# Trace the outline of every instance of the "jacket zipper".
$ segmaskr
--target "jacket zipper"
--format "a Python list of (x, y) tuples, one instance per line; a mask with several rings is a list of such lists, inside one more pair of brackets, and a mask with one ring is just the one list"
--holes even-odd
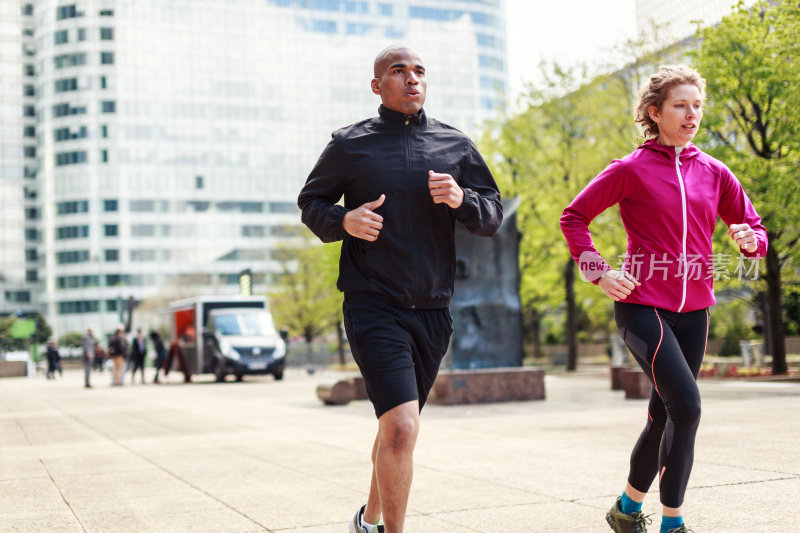
[(682, 284), (682, 298), (677, 312), (681, 312), (684, 306), (686, 301), (688, 277), (687, 244), (688, 218), (687, 211), (687, 204), (684, 180), (680, 168), (681, 164), (679, 158), (680, 152), (676, 149), (675, 158), (675, 167), (680, 188), (681, 195), (683, 227), (682, 242), (683, 279)]
[[(413, 170), (411, 159), (410, 127), (409, 126), (410, 121), (407, 116), (404, 122), (404, 156), (406, 168), (407, 190), (406, 198), (407, 202), (407, 212), (412, 213)], [(412, 283), (411, 306), (412, 310), (416, 308), (418, 291), (417, 290), (417, 276), (418, 272), (417, 263), (418, 254), (413, 232), (412, 217), (408, 216), (408, 225), (409, 235), (413, 253), (412, 268)]]

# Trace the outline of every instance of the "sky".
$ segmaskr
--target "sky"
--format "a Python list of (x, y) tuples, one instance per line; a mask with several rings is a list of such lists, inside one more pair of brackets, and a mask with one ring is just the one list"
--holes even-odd
[(539, 64), (542, 59), (550, 61), (555, 60), (562, 64), (572, 64), (578, 61), (585, 61), (591, 64), (606, 61), (611, 55), (611, 47), (636, 36), (635, 0), (506, 0), (507, 55), (509, 79), (509, 93), (512, 103), (516, 101), (526, 81), (534, 81), (539, 78)]

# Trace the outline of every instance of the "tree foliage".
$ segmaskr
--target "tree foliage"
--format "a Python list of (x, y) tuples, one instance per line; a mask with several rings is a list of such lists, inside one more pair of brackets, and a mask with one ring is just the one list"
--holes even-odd
[(695, 66), (708, 81), (708, 101), (698, 144), (726, 163), (737, 176), (762, 217), (770, 239), (766, 268), (767, 297), (765, 307), (769, 350), (773, 356), (773, 373), (786, 372), (781, 299), (783, 280), (796, 277), (800, 223), (797, 206), (800, 189), (800, 70), (797, 66), (800, 60), (800, 3), (784, 0), (772, 2), (760, 2), (748, 9), (740, 4), (737, 10), (716, 26), (700, 30), (701, 44), (692, 53)]
[[(630, 113), (630, 93), (628, 80), (618, 76), (589, 77), (585, 67), (566, 68), (545, 65), (544, 82), (539, 86), (529, 86), (521, 112), (505, 119), (486, 136), (482, 144), (503, 195), (522, 199), (518, 214), (518, 223), (523, 235), (520, 247), (521, 293), (523, 316), (532, 321), (540, 321), (546, 313), (562, 310), (566, 302), (567, 319), (573, 321), (572, 328), (567, 328), (567, 340), (578, 335), (575, 329), (579, 319), (585, 324), (605, 330), (610, 321), (611, 303), (597, 288), (587, 283), (574, 283), (575, 267), (559, 227), (559, 219), (563, 210), (582, 188), (614, 158), (630, 152), (635, 145), (636, 135)], [(594, 220), (591, 230), (598, 246), (612, 265), (617, 263), (616, 257), (624, 253), (625, 239), (617, 212), (610, 210)], [(536, 323), (528, 323), (527, 327), (539, 330)]]
[(338, 271), (338, 262), (341, 243), (317, 244), (309, 234), (299, 242), (288, 242), (279, 247), (275, 254), (275, 259), (280, 263), (281, 272), (276, 280), (275, 287), (270, 296), (272, 313), (279, 327), (286, 327), (291, 334), (304, 336), (309, 343), (317, 336), (337, 324), (341, 318), (341, 307), (342, 297), (336, 286)]

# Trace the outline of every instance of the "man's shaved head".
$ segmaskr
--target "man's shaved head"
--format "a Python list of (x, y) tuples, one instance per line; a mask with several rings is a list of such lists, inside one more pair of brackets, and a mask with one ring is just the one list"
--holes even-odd
[(374, 61), (374, 77), (378, 78), (382, 75), (389, 63), (393, 58), (395, 56), (399, 54), (407, 54), (415, 56), (419, 59), (419, 55), (413, 49), (406, 45), (399, 44), (395, 44), (389, 46), (378, 53)]

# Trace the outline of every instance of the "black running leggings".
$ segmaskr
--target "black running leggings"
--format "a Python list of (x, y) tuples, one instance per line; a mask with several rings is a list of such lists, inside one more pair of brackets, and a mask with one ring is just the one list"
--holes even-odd
[(700, 420), (701, 404), (696, 379), (705, 351), (708, 332), (708, 309), (679, 313), (644, 305), (616, 302), (614, 307), (616, 323), (625, 342), (653, 385), (648, 408), (648, 420), (632, 452), (628, 482), (638, 491), (647, 493), (657, 473), (660, 478), (660, 502), (667, 507), (681, 507), (693, 463), (695, 437)]

